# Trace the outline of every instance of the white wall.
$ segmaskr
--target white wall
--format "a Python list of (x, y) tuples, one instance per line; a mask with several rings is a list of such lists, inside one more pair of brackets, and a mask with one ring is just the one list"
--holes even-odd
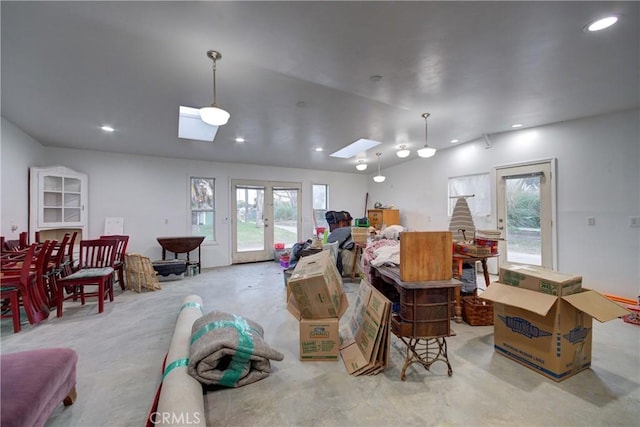
[(130, 235), (129, 251), (143, 254), (153, 259), (160, 259), (162, 250), (155, 239), (160, 236), (188, 235), (190, 231), (188, 180), (190, 176), (214, 177), (216, 181), (216, 243), (202, 247), (203, 267), (230, 265), (231, 225), (225, 218), (231, 218), (230, 195), (230, 180), (235, 178), (295, 182), (302, 182), (303, 226), (303, 239), (311, 236), (313, 230), (311, 188), (312, 183), (329, 184), (331, 209), (350, 211), (355, 217), (355, 212), (363, 212), (367, 181), (366, 176), (360, 175), (298, 169), (266, 167), (253, 165), (229, 164), (144, 156), (137, 156), (81, 150), (54, 148), (45, 148), (46, 162), (52, 165), (59, 164), (89, 174), (89, 236), (97, 236), (103, 232), (105, 217), (123, 217), (125, 233)]
[[(429, 159), (419, 159), (382, 171), (387, 178), (383, 184), (369, 183), (370, 201), (396, 205), (401, 210), (401, 224), (414, 230), (447, 230), (449, 225), (447, 183), (449, 177), (489, 172), (496, 166), (552, 158), (557, 158), (557, 186), (558, 271), (583, 275), (583, 285), (603, 292), (633, 298), (640, 296), (640, 228), (629, 228), (628, 217), (640, 215), (640, 124), (639, 110), (633, 110), (490, 136), (492, 148), (486, 149), (482, 139), (441, 151)], [(595, 216), (596, 226), (586, 226), (586, 216)], [(495, 225), (495, 205), (492, 218)]]
[[(0, 146), (1, 168), (1, 211), (0, 215), (1, 233), (8, 240), (17, 240), (20, 232), (28, 230), (28, 220), (29, 166), (42, 166), (44, 150), (41, 144), (4, 118), (1, 118)], [(16, 230), (11, 230), (13, 225)]]
[[(132, 235), (131, 250), (143, 253), (154, 259), (160, 258), (160, 248), (154, 238), (161, 235), (181, 235), (187, 233), (187, 178), (190, 174), (216, 177), (218, 245), (203, 250), (204, 266), (228, 265), (229, 261), (230, 226), (221, 223), (223, 216), (230, 213), (229, 179), (237, 178), (303, 182), (303, 234), (310, 235), (312, 231), (310, 186), (312, 182), (330, 184), (330, 209), (350, 211), (355, 218), (362, 215), (365, 193), (369, 191), (369, 206), (378, 201), (384, 204), (394, 203), (400, 210), (402, 224), (414, 230), (448, 230), (447, 202), (447, 181), (450, 177), (491, 171), (494, 166), (551, 158), (557, 158), (557, 188), (558, 270), (583, 275), (585, 286), (604, 292), (629, 297), (640, 296), (640, 228), (627, 227), (628, 216), (640, 216), (640, 122), (638, 109), (491, 136), (493, 147), (485, 150), (483, 139), (441, 151), (430, 159), (417, 159), (383, 171), (388, 179), (382, 184), (374, 184), (369, 176), (315, 171), (122, 155), (80, 150), (45, 148), (2, 119), (2, 235), (11, 236), (8, 222), (13, 221), (24, 231), (27, 226), (27, 167), (61, 164), (89, 174), (90, 236), (102, 233), (105, 217), (118, 216), (125, 218), (125, 231)], [(585, 216), (595, 216), (596, 226), (586, 226)]]

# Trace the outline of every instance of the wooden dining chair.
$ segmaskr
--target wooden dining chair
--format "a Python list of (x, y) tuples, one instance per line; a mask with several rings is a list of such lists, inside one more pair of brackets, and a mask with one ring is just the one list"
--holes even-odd
[(117, 278), (119, 284), (122, 290), (126, 290), (125, 279), (125, 262), (126, 250), (128, 245), (129, 235), (102, 235), (99, 239), (107, 239), (116, 240), (117, 242), (115, 263), (114, 264), (114, 268)]
[[(41, 273), (41, 268), (47, 255), (50, 243), (48, 241), (42, 244), (32, 244), (25, 253), (23, 258), (18, 263), (12, 267), (3, 266), (2, 269), (1, 285), (3, 298), (7, 296), (13, 317), (19, 309), (14, 311), (16, 297), (19, 305), (23, 307), (30, 324), (36, 324), (49, 317), (49, 310), (45, 302), (42, 298), (42, 293), (39, 288), (39, 282), (38, 277)], [(14, 329), (15, 331), (16, 321), (20, 321), (19, 314), (14, 318)]]
[(77, 265), (76, 267), (74, 258), (75, 242), (78, 235), (77, 231), (72, 234), (68, 245), (67, 252), (63, 262), (64, 274), (66, 276), (71, 274), (77, 270)]
[(67, 246), (71, 237), (70, 233), (66, 233), (63, 238), (60, 244), (54, 245), (47, 268), (45, 275), (45, 281), (48, 307), (52, 309), (57, 306), (57, 294), (58, 280), (64, 277), (64, 262), (67, 251)]
[(37, 245), (32, 245), (28, 250), (23, 259), (25, 262), (20, 270), (19, 274), (9, 274), (3, 270), (1, 274), (0, 298), (2, 299), (1, 316), (3, 318), (11, 316), (13, 325), (14, 333), (21, 332), (21, 317), (20, 310), (21, 304), (25, 303), (25, 310), (29, 319), (30, 323), (32, 322), (29, 295), (29, 280), (35, 280), (35, 276), (30, 270), (30, 266)]
[[(80, 299), (84, 306), (86, 297), (98, 297), (98, 312), (102, 313), (104, 309), (104, 301), (107, 297), (113, 302), (113, 278), (117, 241), (109, 239), (80, 240), (80, 251), (78, 268), (76, 272), (58, 280), (56, 304), (57, 302), (57, 318), (62, 316), (63, 301), (70, 299)], [(85, 286), (97, 286), (97, 291), (89, 293), (85, 292)], [(65, 289), (70, 290), (70, 295), (64, 296)]]

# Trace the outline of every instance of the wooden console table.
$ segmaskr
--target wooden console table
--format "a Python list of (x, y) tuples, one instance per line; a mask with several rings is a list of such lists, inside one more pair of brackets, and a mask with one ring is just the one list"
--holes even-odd
[(190, 252), (198, 248), (198, 261), (196, 264), (198, 267), (198, 273), (201, 273), (201, 244), (205, 238), (204, 236), (186, 236), (184, 237), (158, 237), (157, 240), (162, 248), (162, 260), (166, 260), (166, 253), (167, 251), (175, 253), (174, 258), (178, 260), (178, 254), (182, 253), (186, 253), (187, 260), (187, 264), (191, 264), (190, 259)]
[(438, 361), (446, 363), (448, 370), (448, 376), (452, 375), (452, 369), (448, 359), (446, 337), (455, 335), (451, 329), (450, 321), (454, 311), (455, 291), (460, 289), (461, 282), (455, 279), (427, 281), (406, 282), (401, 280), (399, 267), (379, 266), (372, 268), (372, 285), (381, 292), (394, 303), (399, 303), (399, 312), (392, 315), (391, 324), (391, 330), (407, 347), (404, 366), (401, 371), (401, 380), (406, 380), (406, 370), (412, 363), (418, 363), (428, 370), (432, 364)]

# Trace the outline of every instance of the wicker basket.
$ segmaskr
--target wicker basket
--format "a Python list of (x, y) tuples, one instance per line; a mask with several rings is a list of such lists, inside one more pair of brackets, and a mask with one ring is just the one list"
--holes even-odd
[(475, 296), (468, 296), (463, 298), (463, 318), (465, 322), (472, 326), (485, 326), (494, 324), (494, 320), (493, 316), (494, 312), (493, 307), (493, 302), (481, 299)]

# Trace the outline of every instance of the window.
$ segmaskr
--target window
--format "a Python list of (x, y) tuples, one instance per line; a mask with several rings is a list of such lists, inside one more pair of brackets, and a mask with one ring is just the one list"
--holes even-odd
[(313, 210), (314, 218), (314, 222), (315, 226), (329, 228), (326, 219), (325, 215), (328, 209), (328, 186), (324, 184), (312, 184)]
[(448, 214), (450, 218), (457, 200), (456, 196), (471, 196), (466, 198), (474, 223), (476, 229), (490, 229), (496, 226), (492, 225), (491, 202), (491, 182), (489, 173), (479, 174), (455, 177), (451, 177), (448, 182), (449, 204)]
[(215, 240), (215, 203), (215, 178), (190, 177), (190, 196), (191, 224), (191, 234), (196, 235), (205, 236), (205, 240)]

